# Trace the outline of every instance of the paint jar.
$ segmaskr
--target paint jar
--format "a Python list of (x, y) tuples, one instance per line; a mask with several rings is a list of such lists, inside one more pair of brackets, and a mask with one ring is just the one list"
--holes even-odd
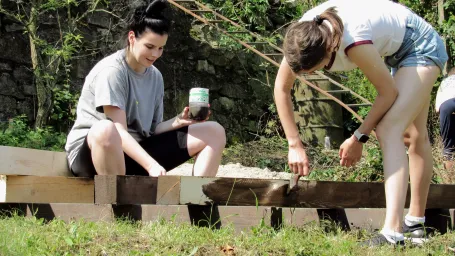
[(189, 118), (193, 120), (200, 121), (206, 120), (209, 114), (209, 89), (205, 88), (193, 88), (190, 90), (189, 101)]

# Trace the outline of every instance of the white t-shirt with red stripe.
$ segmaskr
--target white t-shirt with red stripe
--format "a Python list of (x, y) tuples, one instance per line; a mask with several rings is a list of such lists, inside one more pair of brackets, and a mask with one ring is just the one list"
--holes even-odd
[[(354, 46), (364, 44), (372, 44), (378, 51), (381, 56), (389, 56), (395, 53), (402, 44), (406, 28), (406, 18), (413, 13), (403, 5), (387, 0), (329, 0), (306, 12), (299, 21), (309, 21), (313, 20), (315, 16), (321, 14), (330, 7), (334, 7), (343, 22), (344, 27), (343, 36), (339, 50), (332, 57), (331, 63), (325, 69), (333, 71), (345, 71), (353, 69), (357, 67), (353, 62), (351, 62), (346, 54), (348, 50)], [(330, 23), (326, 19), (323, 24), (327, 24), (331, 27)]]

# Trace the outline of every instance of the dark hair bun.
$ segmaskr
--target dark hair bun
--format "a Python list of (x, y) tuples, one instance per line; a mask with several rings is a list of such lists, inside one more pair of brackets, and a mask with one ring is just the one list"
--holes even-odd
[(162, 11), (166, 8), (168, 4), (166, 0), (153, 0), (148, 6), (146, 9), (145, 14), (146, 12), (146, 17), (153, 18), (159, 18), (163, 17), (162, 15)]

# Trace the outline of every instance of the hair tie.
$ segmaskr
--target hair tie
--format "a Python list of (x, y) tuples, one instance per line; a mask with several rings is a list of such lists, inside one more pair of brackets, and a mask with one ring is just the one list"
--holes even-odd
[(321, 25), (324, 20), (325, 19), (319, 16), (321, 15), (316, 15), (313, 20), (317, 25)]

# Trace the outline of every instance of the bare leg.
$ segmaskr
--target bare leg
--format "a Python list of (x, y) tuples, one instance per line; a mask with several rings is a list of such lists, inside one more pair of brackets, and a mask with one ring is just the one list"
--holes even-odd
[(430, 100), (428, 96), (427, 105), (422, 110), (412, 124), (408, 128), (406, 133), (409, 135), (409, 139), (404, 140), (408, 146), (411, 190), (411, 197), (409, 211), (409, 215), (416, 217), (423, 217), (425, 213), (425, 208), (432, 175), (433, 159), (428, 135), (427, 126), (429, 103)]
[[(394, 104), (377, 126), (377, 133), (383, 153), (384, 163), (386, 206), (387, 207), (384, 228), (400, 232), (409, 177), (409, 163), (405, 152), (404, 137), (405, 131), (418, 116), (428, 104), (429, 97), (432, 87), (438, 76), (440, 71), (438, 67), (434, 66), (427, 67), (404, 67), (399, 69), (394, 77), (399, 94)], [(425, 208), (426, 198), (420, 198), (419, 204), (423, 204), (421, 207)], [(426, 159), (412, 165), (415, 169), (415, 164), (419, 164), (423, 165)], [(419, 184), (418, 177), (413, 181)], [(422, 189), (427, 185), (421, 184)], [(423, 166), (419, 169), (426, 169)]]
[(187, 141), (188, 151), (190, 156), (197, 156), (193, 168), (193, 174), (196, 176), (215, 176), (221, 161), (222, 153), (226, 143), (226, 138), (224, 128), (217, 122), (207, 122), (195, 124), (188, 127), (188, 137)]
[(92, 161), (98, 175), (125, 175), (125, 164), (121, 138), (114, 124), (110, 121), (106, 120), (102, 120), (92, 126), (87, 136), (88, 145), (91, 150)]

